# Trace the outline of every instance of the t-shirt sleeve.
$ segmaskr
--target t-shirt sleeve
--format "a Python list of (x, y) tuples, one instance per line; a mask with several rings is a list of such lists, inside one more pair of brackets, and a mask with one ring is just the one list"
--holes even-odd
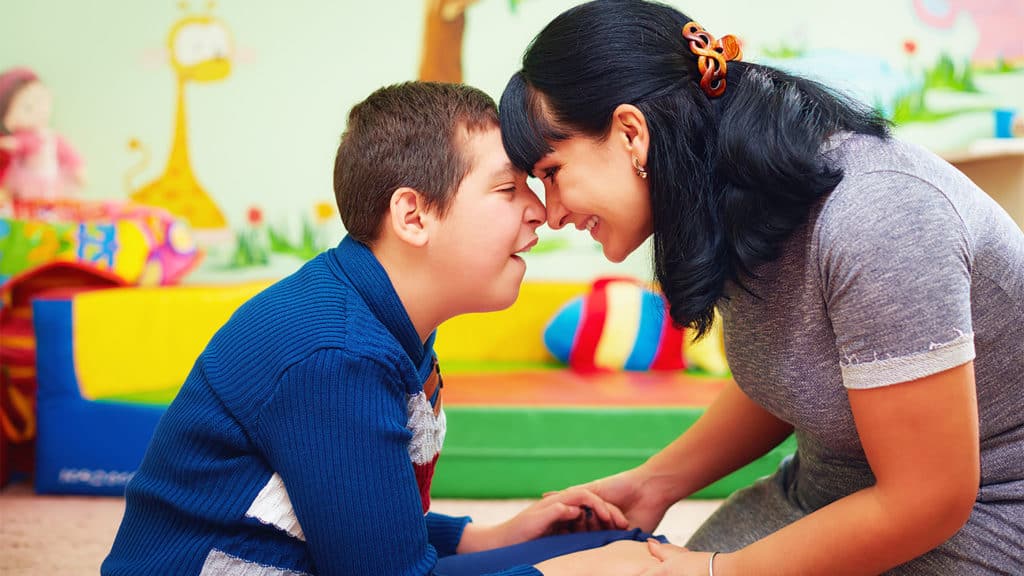
[(842, 192), (829, 199), (818, 221), (817, 237), (824, 298), (836, 339), (844, 386), (856, 389), (880, 387), (925, 377), (971, 361), (975, 357), (971, 310), (971, 248), (964, 223), (946, 196), (932, 185), (905, 174), (883, 172), (857, 176)]
[(319, 574), (367, 574), (422, 575), (431, 573), (439, 556), (430, 542), (418, 489), (407, 447), (411, 434), (406, 427), (405, 394), (392, 371), (374, 359), (353, 358), (338, 350), (323, 350), (289, 369), (282, 378), (279, 388), (260, 413), (259, 436), (271, 465), (281, 477), (308, 548)]

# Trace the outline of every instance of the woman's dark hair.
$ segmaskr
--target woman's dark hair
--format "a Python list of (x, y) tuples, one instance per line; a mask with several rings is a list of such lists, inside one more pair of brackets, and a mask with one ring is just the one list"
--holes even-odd
[(504, 145), (514, 165), (529, 172), (540, 158), (552, 151), (551, 144), (578, 134), (601, 139), (609, 133), (614, 108), (628, 102), (644, 113), (650, 134), (647, 169), (653, 215), (655, 275), (670, 304), (670, 313), (676, 324), (694, 327), (700, 337), (712, 326), (714, 305), (721, 299), (727, 280), (743, 285), (743, 277), (753, 277), (756, 266), (777, 258), (782, 242), (806, 220), (812, 204), (832, 191), (842, 179), (841, 170), (826, 163), (820, 149), (831, 133), (848, 131), (888, 137), (888, 124), (877, 113), (817, 83), (769, 67), (738, 61), (728, 63), (727, 87), (721, 98), (709, 99), (700, 87), (696, 61), (681, 30), (692, 19), (669, 6), (641, 0), (596, 0), (567, 10), (546, 26), (525, 51), (522, 68), (509, 82), (498, 105)]

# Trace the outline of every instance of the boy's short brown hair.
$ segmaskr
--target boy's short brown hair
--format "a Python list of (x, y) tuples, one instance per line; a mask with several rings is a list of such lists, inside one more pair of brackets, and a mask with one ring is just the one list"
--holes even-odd
[(464, 145), (466, 132), (498, 126), (497, 108), (492, 98), (480, 90), (466, 85), (428, 82), (407, 82), (380, 88), (351, 109), (335, 160), (334, 189), (340, 216), (350, 236), (368, 245), (376, 240), (393, 192), (400, 187), (414, 188), (425, 197), (427, 205), (443, 215), (460, 183), (471, 167), (471, 158)]

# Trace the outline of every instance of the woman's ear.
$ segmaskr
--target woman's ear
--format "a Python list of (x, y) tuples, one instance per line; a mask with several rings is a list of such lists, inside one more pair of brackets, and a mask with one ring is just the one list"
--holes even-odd
[(613, 136), (624, 144), (626, 150), (631, 156), (635, 156), (644, 167), (647, 163), (647, 156), (650, 136), (646, 119), (642, 111), (632, 104), (621, 104), (613, 111), (612, 124)]
[(420, 247), (426, 245), (429, 239), (428, 222), (431, 216), (427, 209), (423, 196), (413, 188), (401, 187), (394, 191), (390, 200), (388, 217), (386, 223), (397, 238), (413, 246)]

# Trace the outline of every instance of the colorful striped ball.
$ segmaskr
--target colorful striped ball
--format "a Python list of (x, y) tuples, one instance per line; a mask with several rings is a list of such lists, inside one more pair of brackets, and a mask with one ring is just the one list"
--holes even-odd
[(664, 370), (679, 370), (687, 367), (683, 351), (683, 332), (672, 324), (664, 297), (631, 279), (605, 278), (595, 281), (589, 294), (570, 301), (556, 313), (544, 331), (544, 342), (549, 351), (558, 359), (578, 371), (624, 370), (633, 371)]

